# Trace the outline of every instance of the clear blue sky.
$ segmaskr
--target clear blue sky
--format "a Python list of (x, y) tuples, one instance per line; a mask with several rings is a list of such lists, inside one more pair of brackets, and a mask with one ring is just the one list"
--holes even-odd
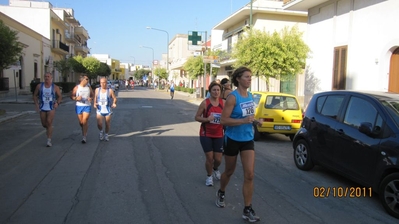
[[(150, 65), (152, 58), (152, 50), (147, 48), (139, 48), (140, 45), (151, 47), (154, 49), (154, 60), (161, 60), (162, 53), (166, 53), (166, 33), (145, 28), (148, 26), (168, 31), (170, 40), (177, 34), (186, 34), (190, 31), (208, 31), (208, 37), (212, 28), (220, 22), (250, 2), (250, 0), (202, 0), (198, 1), (182, 0), (100, 0), (50, 0), (49, 2), (55, 7), (73, 8), (75, 17), (87, 30), (91, 38), (88, 43), (92, 54), (108, 54), (113, 58), (117, 59), (123, 62), (129, 62), (139, 64)], [(8, 0), (0, 0), (0, 5), (8, 5)]]

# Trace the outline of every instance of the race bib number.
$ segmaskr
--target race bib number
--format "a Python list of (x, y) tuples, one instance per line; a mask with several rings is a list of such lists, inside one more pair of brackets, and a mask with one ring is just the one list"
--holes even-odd
[(100, 105), (104, 106), (108, 105), (108, 100), (105, 98), (100, 98)]
[(245, 117), (250, 115), (254, 115), (255, 111), (255, 106), (254, 102), (245, 102), (240, 104), (240, 107), (242, 111), (242, 116)]
[(222, 113), (217, 113), (211, 112), (211, 115), (215, 116), (213, 117), (215, 118), (211, 121), (209, 122), (215, 124), (220, 124), (221, 114)]
[(45, 93), (44, 95), (43, 93), (43, 98), (42, 99), (43, 103), (48, 103), (52, 101), (53, 101), (52, 95), (49, 93)]

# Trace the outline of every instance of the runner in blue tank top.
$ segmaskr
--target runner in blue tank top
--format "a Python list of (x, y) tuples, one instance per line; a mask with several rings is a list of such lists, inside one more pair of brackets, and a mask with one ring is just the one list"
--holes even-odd
[[(97, 110), (97, 116), (96, 114), (97, 122), (97, 126), (100, 131), (99, 133), (99, 137), (100, 141), (102, 140), (109, 141), (109, 133), (111, 122), (112, 108), (116, 108), (117, 99), (113, 90), (109, 88), (107, 88), (107, 79), (105, 78), (101, 78), (100, 81), (100, 87), (95, 90), (94, 102), (94, 106)], [(105, 117), (105, 132), (104, 134), (103, 125), (103, 121)], [(112, 98), (112, 103), (111, 101)]]
[(242, 218), (251, 222), (255, 222), (260, 220), (252, 208), (252, 199), (254, 184), (253, 185), (254, 173), (255, 153), (254, 149), (253, 132), (252, 126), (254, 121), (255, 105), (252, 98), (252, 94), (247, 90), (251, 85), (251, 78), (252, 74), (251, 70), (245, 67), (240, 67), (233, 72), (232, 77), (232, 83), (238, 88), (228, 95), (225, 104), (221, 117), (221, 124), (226, 126), (225, 135), (224, 151), (225, 165), (225, 169), (221, 177), (220, 188), (217, 192), (217, 196), (216, 205), (219, 207), (225, 207), (225, 190), (230, 179), (236, 167), (237, 157), (240, 154), (242, 165), (244, 172), (243, 190), (244, 206)]
[(33, 100), (35, 104), (36, 110), (40, 115), (42, 126), (46, 129), (47, 141), (47, 147), (51, 147), (52, 143), (51, 141), (53, 129), (52, 124), (55, 114), (55, 109), (57, 109), (61, 102), (62, 98), (61, 92), (59, 87), (53, 83), (52, 78), (52, 74), (48, 72), (44, 76), (44, 82), (37, 85), (33, 94)]

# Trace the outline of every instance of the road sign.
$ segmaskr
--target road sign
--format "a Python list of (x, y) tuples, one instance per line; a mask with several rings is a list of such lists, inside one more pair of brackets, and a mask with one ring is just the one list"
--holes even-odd
[(217, 56), (203, 56), (203, 62), (206, 63), (219, 63), (219, 57)]

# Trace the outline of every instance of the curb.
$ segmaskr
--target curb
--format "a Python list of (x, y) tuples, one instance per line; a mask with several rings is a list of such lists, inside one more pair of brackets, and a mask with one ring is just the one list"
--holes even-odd
[(19, 117), (26, 115), (36, 113), (33, 111), (27, 111), (23, 112), (19, 113), (19, 112), (14, 115), (12, 115), (2, 118), (0, 118), (0, 124), (6, 122), (11, 121)]

